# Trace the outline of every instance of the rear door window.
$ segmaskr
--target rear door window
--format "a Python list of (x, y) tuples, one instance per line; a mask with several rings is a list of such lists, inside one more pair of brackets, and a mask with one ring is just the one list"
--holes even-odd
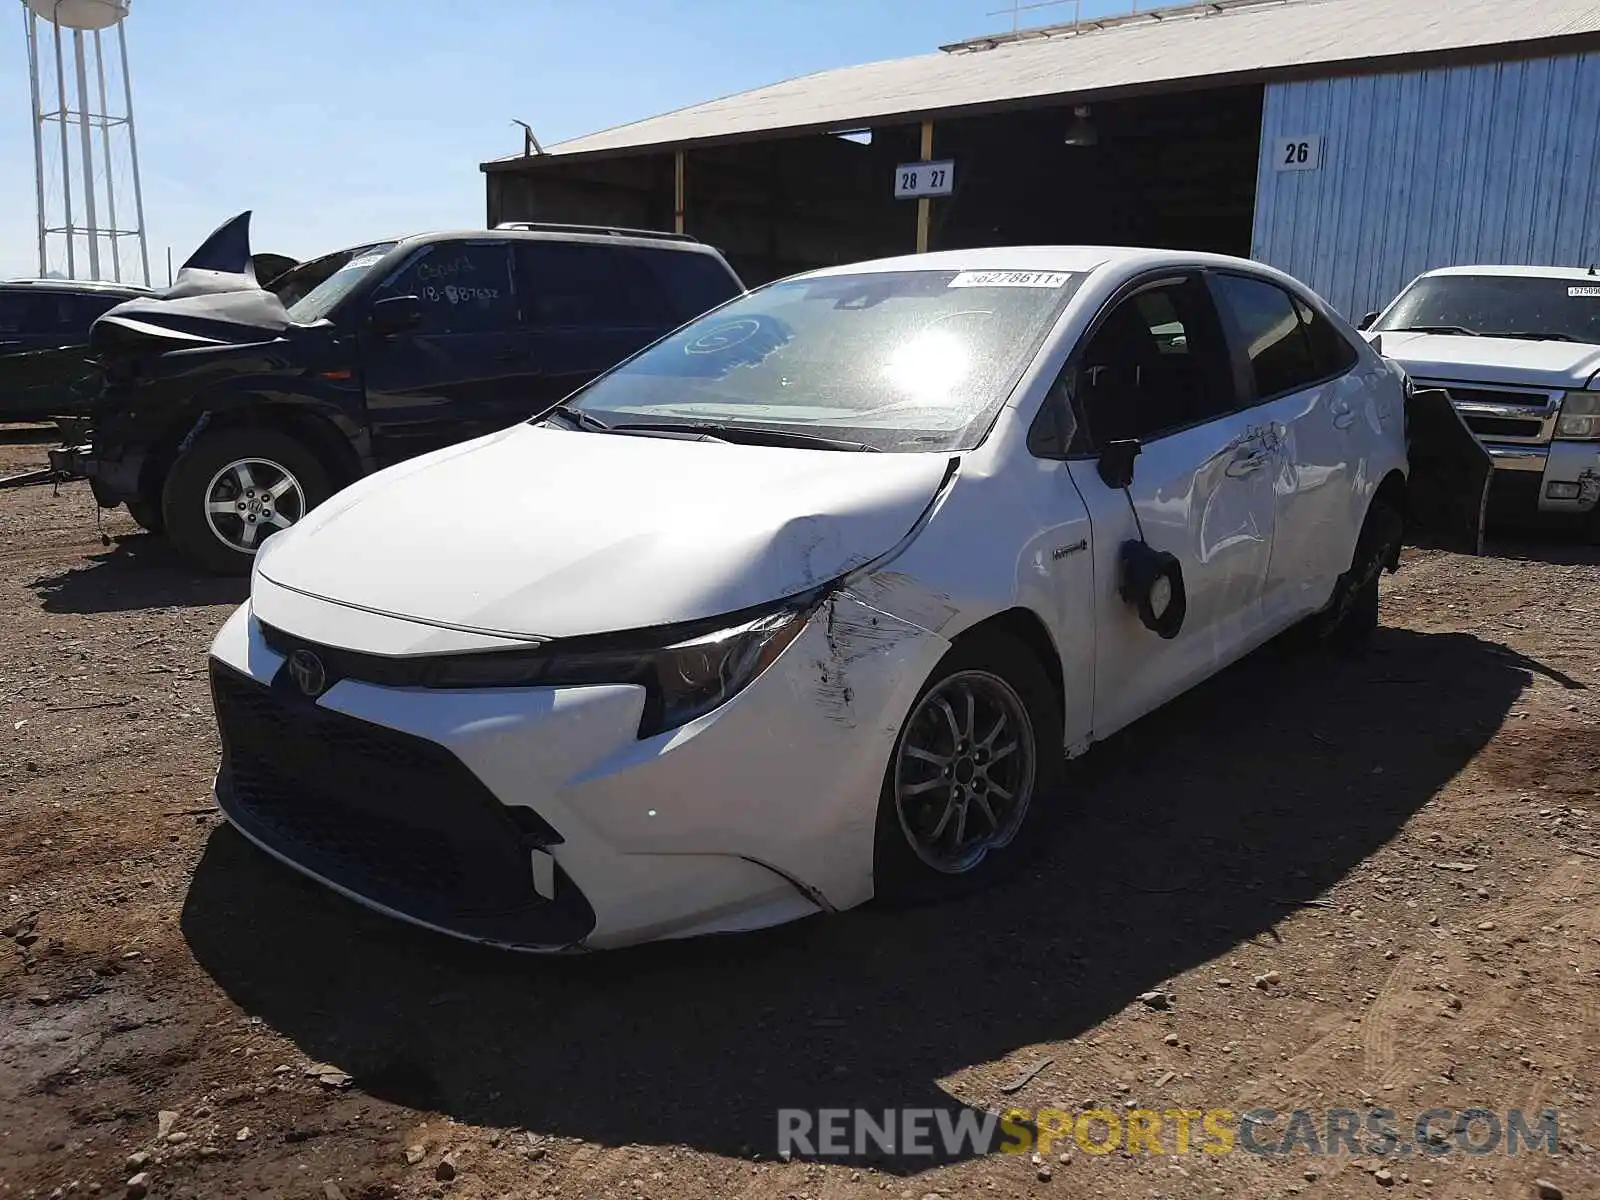
[(373, 293), (373, 300), (410, 295), (420, 298), (423, 317), (420, 333), (431, 335), (506, 331), (515, 327), (518, 299), (512, 277), (508, 243), (446, 242), (427, 247)]
[(734, 276), (717, 258), (703, 252), (658, 250), (652, 249), (629, 252), (652, 273), (668, 300), (677, 321), (686, 321), (717, 307), (741, 293), (743, 288)]
[(1334, 324), (1296, 296), (1294, 303), (1306, 331), (1320, 376), (1331, 378), (1343, 374), (1354, 368), (1359, 360), (1358, 352)]
[(1254, 377), (1256, 403), (1263, 402), (1304, 389), (1324, 379), (1329, 373), (1320, 368), (1295, 303), (1286, 291), (1265, 281), (1238, 275), (1218, 274), (1210, 278), (1222, 311), (1231, 315), (1233, 329), (1249, 360)]
[(547, 329), (610, 329), (643, 328), (663, 329), (676, 324), (657, 277), (636, 254), (605, 245), (532, 239), (517, 243), (517, 255), (524, 294), (522, 308), (524, 320), (532, 327)]

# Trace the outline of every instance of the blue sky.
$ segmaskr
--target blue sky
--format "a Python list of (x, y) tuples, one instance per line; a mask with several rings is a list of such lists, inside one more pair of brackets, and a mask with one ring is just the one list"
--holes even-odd
[[(1009, 0), (478, 0), (470, 4), (431, 0), (134, 0), (128, 29), (152, 265), (160, 284), (168, 245), (178, 263), (214, 226), (243, 208), (255, 209), (254, 247), (303, 257), (375, 236), (480, 224), (485, 216), (480, 160), (521, 149), (513, 118), (527, 119), (545, 144), (681, 106), (829, 67), (932, 51), (938, 44), (1009, 26)], [(0, 274), (0, 278), (35, 274), (37, 263), (32, 150), (22, 12), (14, 0), (0, 0)], [(1085, 0), (1086, 13), (1129, 8), (1129, 0)], [(1029, 24), (1070, 15), (1070, 6), (1023, 15)]]

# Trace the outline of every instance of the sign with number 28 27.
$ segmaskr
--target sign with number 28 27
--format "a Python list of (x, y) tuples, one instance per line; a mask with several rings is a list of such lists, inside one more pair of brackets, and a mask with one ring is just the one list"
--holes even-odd
[(954, 160), (937, 161), (902, 164), (896, 168), (894, 196), (898, 199), (917, 198), (951, 195), (954, 189)]

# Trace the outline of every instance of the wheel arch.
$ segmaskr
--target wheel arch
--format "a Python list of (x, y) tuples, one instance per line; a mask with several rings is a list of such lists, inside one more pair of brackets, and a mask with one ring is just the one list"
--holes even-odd
[(1396, 468), (1390, 470), (1379, 484), (1369, 505), (1369, 511), (1372, 504), (1384, 502), (1405, 517), (1407, 511), (1409, 498), (1408, 491), (1408, 482), (1403, 472)]
[(152, 440), (151, 449), (141, 471), (140, 490), (146, 496), (159, 497), (167, 475), (183, 449), (194, 438), (209, 430), (260, 427), (275, 429), (300, 439), (324, 466), (337, 490), (363, 475), (362, 457), (339, 420), (317, 406), (267, 398), (231, 397), (224, 402), (201, 400), (165, 426), (158, 438)]
[(1061, 657), (1053, 637), (1043, 620), (1033, 610), (1018, 606), (1001, 611), (978, 622), (959, 633), (952, 640), (952, 646), (963, 645), (995, 635), (1006, 636), (1019, 643), (1038, 659), (1054, 691), (1060, 713), (1066, 713), (1066, 699)]
[[(1400, 470), (1392, 469), (1380, 483), (1369, 503), (1367, 514), (1363, 521), (1363, 533), (1370, 521), (1372, 512), (1381, 504), (1390, 508), (1399, 516), (1403, 532), (1404, 525), (1409, 519), (1409, 495), (1408, 480)], [(1396, 545), (1394, 554), (1383, 566), (1390, 571), (1397, 569), (1399, 549)]]

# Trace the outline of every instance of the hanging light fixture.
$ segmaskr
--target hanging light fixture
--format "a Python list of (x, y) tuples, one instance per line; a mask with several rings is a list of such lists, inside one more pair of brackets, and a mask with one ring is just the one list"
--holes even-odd
[(1099, 145), (1099, 137), (1097, 129), (1091, 119), (1091, 108), (1085, 104), (1075, 107), (1073, 120), (1064, 139), (1065, 145), (1077, 147), (1092, 147)]

